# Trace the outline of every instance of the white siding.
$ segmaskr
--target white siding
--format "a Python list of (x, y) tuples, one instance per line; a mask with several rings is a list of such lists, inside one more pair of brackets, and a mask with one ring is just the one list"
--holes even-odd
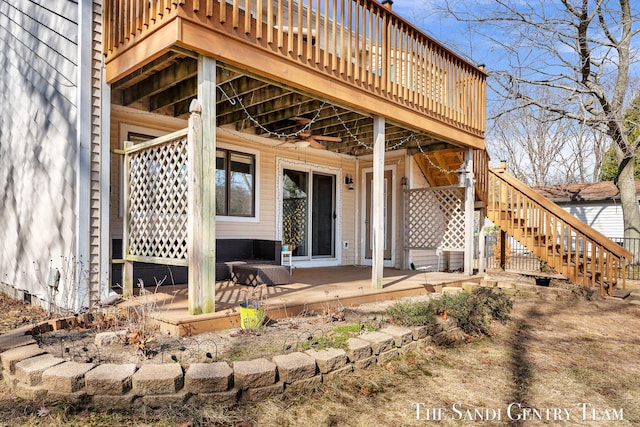
[(78, 266), (75, 255), (76, 229), (75, 203), (76, 195), (76, 96), (77, 20), (78, 4), (71, 1), (64, 2), (13, 0), (0, 2), (0, 38), (3, 48), (0, 52), (0, 62), (3, 71), (0, 76), (0, 188), (0, 227), (3, 237), (0, 242), (0, 282), (24, 290), (44, 300), (48, 299), (47, 277), (50, 266), (59, 268), (63, 274), (58, 303), (72, 302), (73, 296), (75, 270)]
[(575, 203), (571, 205), (561, 205), (562, 208), (609, 238), (620, 238), (624, 237), (622, 209), (621, 205), (610, 201), (606, 202), (579, 203)]

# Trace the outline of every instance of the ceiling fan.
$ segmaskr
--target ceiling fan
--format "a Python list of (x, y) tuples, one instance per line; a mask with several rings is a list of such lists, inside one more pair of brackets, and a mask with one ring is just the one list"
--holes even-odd
[[(342, 138), (338, 137), (318, 135), (313, 135), (310, 129), (305, 129), (292, 138), (288, 138), (283, 144), (290, 143), (299, 148), (304, 148), (309, 147), (317, 149), (326, 149), (326, 146), (320, 141), (331, 142), (342, 142)], [(304, 117), (292, 117), (290, 120), (296, 121), (299, 125), (304, 126), (308, 125), (311, 121), (311, 120)]]

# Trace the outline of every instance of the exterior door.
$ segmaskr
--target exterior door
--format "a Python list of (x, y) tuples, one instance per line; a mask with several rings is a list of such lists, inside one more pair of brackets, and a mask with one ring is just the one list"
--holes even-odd
[(335, 257), (335, 221), (336, 217), (335, 196), (335, 175), (313, 174), (313, 208), (311, 209), (312, 215), (312, 257)]
[[(383, 186), (384, 196), (384, 259), (392, 262), (392, 223), (393, 217), (392, 213), (393, 195), (392, 186), (393, 170), (384, 170), (384, 182)], [(373, 173), (368, 171), (365, 175), (365, 224), (364, 228), (365, 242), (365, 250), (364, 252), (365, 262), (370, 263), (372, 258), (373, 240), (372, 218), (373, 186)]]
[(288, 245), (294, 257), (301, 259), (334, 258), (335, 254), (336, 186), (336, 175), (289, 169), (283, 169), (282, 244)]

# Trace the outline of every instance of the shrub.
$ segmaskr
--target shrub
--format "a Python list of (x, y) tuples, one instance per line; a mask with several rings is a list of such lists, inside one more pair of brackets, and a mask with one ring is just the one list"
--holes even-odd
[(586, 300), (587, 301), (592, 301), (593, 299), (594, 292), (594, 288), (587, 286), (577, 286), (571, 290), (571, 293), (574, 299)]
[(404, 326), (422, 326), (435, 324), (435, 314), (434, 299), (427, 302), (403, 303), (401, 302), (395, 303), (386, 310), (386, 314), (391, 317), (392, 321), (397, 324)]
[(492, 320), (497, 320), (501, 322), (508, 320), (513, 304), (511, 298), (506, 295), (491, 288), (479, 287), (470, 293), (464, 292), (454, 295), (446, 294), (437, 299), (433, 299), (428, 302), (404, 303), (397, 303), (388, 308), (386, 312), (393, 322), (405, 326), (432, 326), (432, 332), (436, 327), (436, 316), (445, 314), (456, 319), (458, 327), (468, 334), (473, 335), (490, 334), (490, 328)]
[(439, 300), (441, 304), (440, 310), (447, 313), (450, 316), (456, 319), (458, 327), (466, 333), (470, 335), (476, 335), (489, 334), (492, 317), (490, 311), (471, 293), (463, 292), (455, 295), (445, 294)]
[(475, 296), (479, 303), (489, 309), (492, 318), (502, 323), (506, 322), (509, 318), (513, 305), (513, 300), (507, 295), (492, 288), (484, 287), (478, 287), (473, 290), (472, 294)]

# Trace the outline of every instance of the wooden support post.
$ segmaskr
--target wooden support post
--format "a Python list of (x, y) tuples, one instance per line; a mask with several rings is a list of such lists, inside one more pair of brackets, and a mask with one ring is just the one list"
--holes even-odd
[(190, 107), (190, 116), (188, 126), (188, 228), (188, 258), (189, 262), (188, 275), (188, 310), (190, 315), (202, 314), (202, 266), (203, 262), (202, 245), (202, 149), (202, 135), (201, 106), (199, 100), (192, 100)]
[(481, 221), (480, 225), (479, 223), (480, 229), (478, 241), (479, 254), (478, 267), (478, 271), (481, 273), (486, 271), (486, 234), (485, 219), (487, 215), (486, 208), (482, 208), (480, 212), (479, 219)]
[(504, 230), (500, 230), (500, 269), (505, 270), (506, 266), (506, 249), (507, 237), (506, 239), (507, 234)]
[[(124, 205), (123, 232), (122, 251), (124, 263), (122, 270), (122, 275), (123, 297), (131, 297), (133, 294), (133, 262), (128, 259), (129, 251), (129, 247), (130, 207), (130, 173), (129, 154), (124, 155), (123, 187), (124, 193), (123, 197)], [(127, 140), (124, 144), (124, 148), (127, 149), (133, 145), (133, 143)]]
[(473, 170), (473, 148), (468, 148), (466, 154), (465, 195), (465, 241), (464, 266), (464, 273), (468, 275), (473, 274), (474, 252), (474, 222), (475, 188)]
[(198, 97), (202, 106), (202, 171), (203, 175), (202, 188), (202, 214), (203, 220), (202, 227), (202, 253), (203, 259), (202, 280), (202, 309), (204, 313), (210, 313), (215, 311), (215, 293), (216, 233), (216, 190), (215, 186), (216, 162), (216, 93), (217, 89), (216, 80), (216, 61), (212, 58), (200, 55), (198, 65)]
[[(401, 177), (401, 189), (400, 208), (401, 212), (399, 221), (402, 232), (400, 235), (401, 240), (400, 245), (403, 249), (402, 252), (402, 257), (400, 263), (402, 269), (410, 269), (409, 249), (407, 249), (408, 234), (407, 221), (407, 205), (406, 207), (407, 199), (406, 192), (408, 188), (408, 179), (405, 177)], [(411, 157), (405, 157), (405, 164), (409, 164), (412, 159)]]
[(215, 312), (215, 177), (216, 131), (215, 127), (216, 63), (212, 58), (200, 56), (198, 62), (198, 100), (192, 101), (190, 109), (191, 113), (188, 132), (189, 154), (189, 267), (188, 302), (189, 314), (194, 315)]
[(385, 119), (379, 116), (374, 116), (373, 135), (374, 139), (373, 158), (372, 209), (373, 248), (372, 253), (372, 287), (376, 289), (381, 289), (383, 285), (384, 247), (385, 240), (384, 229), (384, 164), (385, 142)]

